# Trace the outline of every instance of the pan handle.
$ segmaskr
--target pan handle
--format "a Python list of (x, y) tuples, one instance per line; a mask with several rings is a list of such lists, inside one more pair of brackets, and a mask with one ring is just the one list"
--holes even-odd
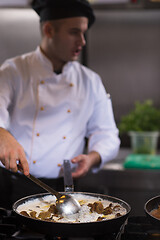
[(69, 160), (64, 160), (63, 163), (64, 180), (64, 191), (67, 192), (72, 192), (74, 191), (74, 187), (73, 180), (71, 172), (71, 165)]

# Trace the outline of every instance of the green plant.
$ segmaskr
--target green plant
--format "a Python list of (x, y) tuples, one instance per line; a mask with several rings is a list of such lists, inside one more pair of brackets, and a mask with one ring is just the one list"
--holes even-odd
[(153, 106), (153, 101), (151, 100), (147, 100), (142, 103), (138, 102), (140, 101), (135, 102), (135, 106), (133, 110), (128, 113), (127, 115), (123, 116), (122, 117), (120, 122), (118, 126), (120, 133), (126, 133), (130, 131), (144, 132), (145, 131), (159, 131), (160, 129), (160, 109), (157, 108)]

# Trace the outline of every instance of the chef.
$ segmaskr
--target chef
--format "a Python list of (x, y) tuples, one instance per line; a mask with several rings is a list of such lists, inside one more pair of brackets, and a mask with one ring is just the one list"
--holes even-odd
[[(21, 187), (21, 192), (12, 198), (17, 199), (20, 193), (24, 195), (34, 192), (33, 188), (27, 186), (28, 182), (24, 184), (25, 175), (31, 174), (61, 191), (60, 182), (63, 176), (62, 165), (64, 159), (70, 159), (72, 167), (72, 177), (77, 178), (83, 176), (91, 169), (93, 172), (97, 172), (108, 161), (116, 157), (119, 149), (120, 141), (118, 135), (118, 131), (114, 119), (111, 100), (104, 87), (101, 79), (99, 75), (90, 69), (84, 66), (77, 61), (82, 49), (86, 45), (85, 34), (95, 21), (95, 17), (92, 9), (89, 3), (85, 0), (33, 0), (32, 7), (40, 17), (41, 40), (40, 44), (33, 52), (27, 53), (5, 61), (0, 68), (0, 154), (1, 166), (0, 170), (1, 196), (3, 187), (3, 195), (8, 190), (11, 198)], [(22, 166), (24, 174), (17, 173), (17, 162)], [(84, 154), (84, 148), (87, 140), (87, 153)]]

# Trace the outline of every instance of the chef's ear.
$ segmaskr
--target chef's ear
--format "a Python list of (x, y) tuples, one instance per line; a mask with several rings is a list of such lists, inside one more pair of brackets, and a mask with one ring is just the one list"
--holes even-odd
[(47, 21), (43, 23), (42, 30), (44, 34), (45, 35), (49, 38), (52, 38), (54, 33), (54, 29), (52, 23), (49, 21)]

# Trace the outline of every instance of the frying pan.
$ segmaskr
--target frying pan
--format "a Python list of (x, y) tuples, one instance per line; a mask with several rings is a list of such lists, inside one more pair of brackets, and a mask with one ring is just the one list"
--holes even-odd
[(145, 212), (151, 223), (152, 223), (160, 227), (160, 219), (157, 218), (151, 215), (151, 211), (154, 209), (158, 209), (158, 207), (160, 204), (160, 195), (156, 196), (148, 200), (145, 204), (144, 208)]
[(124, 224), (131, 210), (131, 208), (129, 204), (122, 200), (117, 198), (106, 195), (96, 193), (78, 192), (69, 192), (69, 194), (82, 194), (89, 197), (94, 197), (101, 198), (104, 200), (109, 200), (107, 201), (115, 202), (119, 204), (126, 209), (126, 214), (122, 216), (113, 219), (105, 220), (97, 222), (77, 223), (64, 223), (52, 222), (41, 220), (35, 219), (25, 216), (21, 214), (17, 211), (18, 206), (30, 200), (34, 200), (34, 199), (43, 197), (49, 194), (50, 193), (45, 193), (37, 194), (25, 197), (21, 199), (20, 199), (13, 204), (13, 210), (19, 220), (19, 223), (24, 224), (31, 229), (40, 233), (47, 234), (52, 236), (65, 237), (84, 237), (91, 236), (89, 237), (104, 235), (108, 233), (118, 232), (123, 224)]

